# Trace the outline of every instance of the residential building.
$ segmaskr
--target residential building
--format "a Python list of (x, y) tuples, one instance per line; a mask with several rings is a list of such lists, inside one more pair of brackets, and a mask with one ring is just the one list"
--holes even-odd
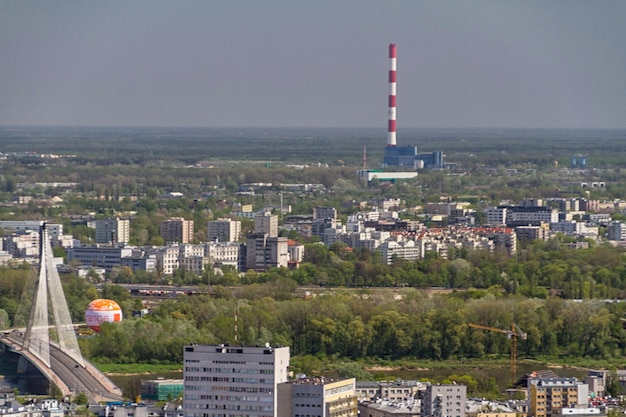
[(157, 270), (159, 270), (165, 275), (172, 275), (176, 269), (180, 268), (179, 257), (180, 252), (177, 244), (172, 246), (160, 247), (156, 247), (150, 248), (147, 252), (151, 254), (155, 255), (157, 262)]
[(319, 417), (357, 417), (357, 398), (355, 390), (355, 378), (341, 379), (318, 377), (310, 378), (305, 377), (283, 383), (278, 385), (278, 417), (312, 416)]
[(268, 343), (265, 347), (231, 346), (224, 345), (193, 345), (184, 347), (184, 416), (189, 417), (234, 417), (243, 415), (253, 417), (278, 417), (278, 385), (288, 381), (288, 370), (290, 359), (290, 347), (271, 347)]
[(618, 221), (614, 221), (608, 224), (607, 232), (607, 236), (608, 240), (617, 241), (621, 241), (626, 240), (626, 224)]
[(560, 415), (564, 408), (581, 408), (587, 405), (589, 394), (589, 387), (576, 378), (529, 378), (527, 387), (529, 403), (529, 414), (535, 417), (550, 417)]
[(218, 267), (228, 265), (233, 266), (238, 271), (242, 271), (246, 269), (246, 245), (238, 242), (208, 242), (204, 245), (205, 249), (205, 255), (208, 259), (208, 263)]
[(189, 243), (193, 241), (194, 237), (194, 220), (186, 220), (181, 217), (175, 217), (161, 222), (160, 227), (160, 235), (165, 242), (172, 242)]
[(264, 212), (259, 214), (254, 217), (254, 233), (261, 233), (265, 234), (269, 237), (278, 237), (278, 216), (272, 214), (268, 212)]
[(428, 384), (425, 390), (420, 391), (421, 407), (421, 415), (427, 417), (465, 417), (467, 396), (467, 386), (458, 384)]
[(240, 240), (241, 228), (241, 221), (225, 218), (219, 218), (219, 219), (207, 222), (207, 241), (230, 242), (236, 242)]
[(95, 243), (107, 243), (111, 244), (122, 243), (128, 243), (130, 236), (130, 220), (117, 218), (110, 218), (106, 219), (95, 220)]
[(287, 267), (289, 259), (288, 240), (286, 237), (271, 237), (264, 233), (250, 233), (247, 238), (246, 268), (249, 270), (257, 270), (261, 271), (276, 267)]
[(328, 219), (337, 220), (337, 211), (335, 208), (329, 207), (315, 207), (313, 211), (313, 221), (316, 221)]

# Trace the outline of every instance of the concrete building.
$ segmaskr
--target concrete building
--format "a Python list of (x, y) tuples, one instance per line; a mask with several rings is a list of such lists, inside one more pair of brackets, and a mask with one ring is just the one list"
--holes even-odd
[(238, 271), (242, 271), (246, 269), (246, 244), (235, 242), (207, 242), (205, 245), (205, 255), (208, 259), (209, 264), (218, 267), (228, 265), (233, 266)]
[(128, 243), (130, 236), (130, 220), (117, 218), (108, 218), (108, 219), (95, 220), (95, 243), (102, 243), (114, 244), (118, 243)]
[(364, 417), (419, 417), (421, 414), (421, 407), (419, 401), (415, 400), (404, 402), (403, 401), (399, 402), (390, 400), (380, 399), (372, 402), (368, 401), (358, 403), (359, 416)]
[(90, 245), (88, 246), (81, 246), (68, 249), (68, 264), (75, 260), (81, 265), (85, 265), (104, 268), (107, 272), (111, 272), (114, 267), (122, 266), (122, 258), (131, 257), (133, 256), (133, 249), (129, 247), (115, 246), (108, 246)]
[(420, 396), (422, 409), (421, 415), (425, 417), (465, 417), (467, 396), (467, 387), (464, 385), (454, 384), (427, 385), (425, 390), (420, 392)]
[(184, 347), (184, 416), (189, 417), (206, 417), (211, 416), (234, 417), (243, 415), (253, 417), (278, 417), (278, 385), (288, 381), (288, 370), (290, 359), (289, 347), (251, 347), (219, 345), (192, 345)]
[(315, 207), (313, 211), (313, 221), (323, 220), (328, 219), (336, 220), (337, 218), (337, 211), (335, 208), (329, 207)]
[(614, 221), (608, 224), (607, 232), (607, 236), (608, 240), (617, 241), (621, 241), (626, 240), (626, 224), (618, 221)]
[(586, 407), (589, 395), (589, 387), (576, 378), (530, 378), (527, 385), (529, 404), (529, 414), (535, 417), (548, 417), (561, 415), (564, 408), (577, 408)]
[(159, 270), (165, 275), (172, 275), (176, 269), (180, 268), (179, 257), (180, 251), (178, 245), (173, 245), (175, 246), (158, 247), (151, 248), (146, 252), (151, 255), (155, 255), (157, 263), (157, 270)]
[(219, 218), (219, 219), (207, 222), (207, 241), (230, 242), (236, 242), (240, 240), (241, 228), (241, 221), (224, 218)]
[(368, 381), (357, 381), (356, 389), (359, 401), (374, 401), (381, 398), (397, 402), (408, 401), (419, 398), (419, 391), (426, 388), (426, 384), (418, 381), (395, 380), (397, 381), (378, 381), (374, 382)]
[(194, 237), (194, 220), (186, 220), (181, 217), (175, 217), (161, 222), (160, 227), (160, 235), (165, 242), (172, 242), (189, 243), (193, 241)]
[(265, 234), (269, 237), (278, 237), (278, 216), (272, 214), (268, 212), (264, 212), (259, 214), (254, 217), (254, 233), (260, 233)]
[(355, 390), (355, 379), (336, 379), (319, 377), (309, 378), (305, 377), (283, 383), (278, 385), (278, 417), (299, 417), (308, 415), (318, 417), (357, 417), (357, 398)]
[(287, 267), (289, 260), (288, 239), (285, 237), (271, 237), (264, 233), (250, 233), (247, 238), (246, 269), (262, 271), (275, 267)]

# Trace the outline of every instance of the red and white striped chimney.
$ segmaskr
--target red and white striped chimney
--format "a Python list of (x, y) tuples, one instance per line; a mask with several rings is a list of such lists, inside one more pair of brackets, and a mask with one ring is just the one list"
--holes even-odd
[(389, 108), (388, 112), (389, 116), (388, 123), (388, 146), (396, 146), (396, 55), (396, 45), (392, 43), (389, 46), (389, 56), (390, 60), (389, 81), (390, 88), (389, 97)]

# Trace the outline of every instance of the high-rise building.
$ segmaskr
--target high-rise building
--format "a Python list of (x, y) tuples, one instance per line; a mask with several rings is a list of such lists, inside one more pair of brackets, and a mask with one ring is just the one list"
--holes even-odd
[(235, 242), (240, 240), (241, 228), (241, 221), (225, 218), (219, 218), (219, 219), (207, 222), (207, 241), (230, 242)]
[(193, 345), (184, 347), (184, 417), (237, 417), (241, 416), (278, 417), (278, 384), (288, 381), (288, 370), (290, 359), (290, 347), (258, 347), (218, 345)]
[(276, 267), (287, 267), (289, 260), (288, 237), (271, 237), (264, 233), (252, 233), (247, 235), (246, 262), (246, 268), (249, 270), (255, 270), (262, 271)]
[(107, 243), (111, 244), (122, 243), (128, 243), (130, 235), (130, 222), (128, 219), (112, 218), (96, 220), (95, 235), (95, 239), (96, 243)]
[(181, 217), (175, 217), (161, 222), (160, 227), (160, 235), (165, 242), (172, 242), (189, 243), (193, 240), (194, 234), (194, 220), (186, 220)]
[(356, 382), (354, 378), (345, 379), (327, 378), (320, 377), (310, 378), (305, 377), (283, 383), (278, 385), (278, 395), (279, 399), (278, 412), (278, 417), (304, 416), (308, 415), (318, 417), (357, 417), (358, 413), (357, 405)]
[(264, 213), (256, 215), (254, 219), (254, 233), (263, 233), (268, 235), (268, 237), (278, 237), (278, 216), (272, 214), (268, 212), (264, 212)]
[(467, 386), (458, 384), (440, 384), (432, 385), (427, 385), (426, 390), (420, 392), (420, 397), (422, 404), (421, 416), (444, 417), (465, 417), (466, 404), (467, 400)]

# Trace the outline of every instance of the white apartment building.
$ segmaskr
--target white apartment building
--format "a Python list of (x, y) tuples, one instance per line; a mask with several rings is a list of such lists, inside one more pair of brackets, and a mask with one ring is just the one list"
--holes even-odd
[(184, 347), (184, 404), (183, 409), (185, 417), (237, 417), (241, 416), (260, 417), (278, 417), (278, 384), (288, 381), (288, 369), (290, 361), (290, 347), (258, 347), (218, 345), (192, 345)]
[(245, 269), (244, 245), (242, 243), (232, 242), (208, 242), (204, 245), (205, 251), (205, 255), (208, 259), (208, 263), (214, 265), (229, 265), (235, 267), (238, 272)]
[(392, 264), (394, 257), (405, 259), (409, 261), (414, 261), (419, 260), (421, 256), (419, 247), (414, 240), (399, 241), (393, 240), (388, 240), (383, 242), (378, 249), (381, 253), (381, 260), (388, 265)]
[(157, 262), (157, 269), (161, 269), (162, 273), (165, 275), (172, 275), (176, 269), (180, 269), (179, 257), (180, 251), (178, 245), (162, 247), (156, 247), (152, 248), (147, 251), (148, 254), (154, 254), (156, 258)]

